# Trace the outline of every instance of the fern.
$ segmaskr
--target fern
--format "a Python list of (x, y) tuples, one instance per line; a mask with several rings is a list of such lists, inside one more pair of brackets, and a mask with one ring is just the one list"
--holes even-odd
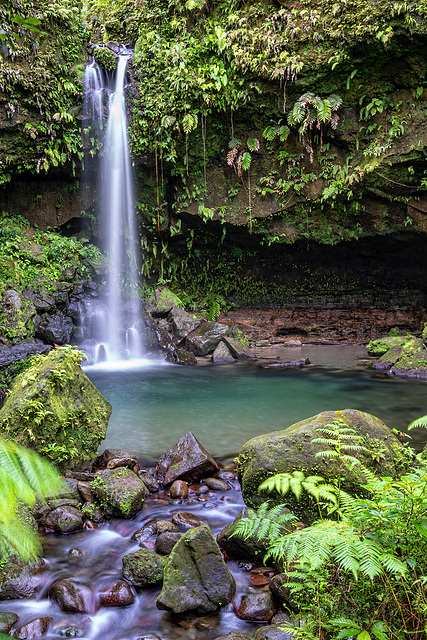
[(20, 555), (26, 560), (30, 560), (39, 554), (41, 550), (41, 544), (38, 536), (19, 514), (21, 505), (32, 508), (38, 499), (56, 492), (62, 487), (62, 482), (56, 469), (34, 452), (19, 446), (12, 442), (0, 439), (0, 494), (2, 498), (0, 504), (0, 553), (2, 557), (12, 554)]
[(257, 512), (253, 511), (248, 511), (248, 517), (241, 519), (237, 526), (233, 535), (240, 535), (245, 538), (256, 536), (260, 540), (266, 538), (273, 540), (293, 530), (293, 523), (298, 519), (282, 505), (277, 505), (271, 509), (266, 501), (259, 508)]
[(290, 490), (299, 501), (303, 491), (307, 493), (315, 499), (317, 503), (322, 500), (336, 506), (337, 504), (336, 491), (334, 487), (324, 482), (323, 476), (310, 476), (306, 477), (304, 473), (300, 471), (293, 471), (295, 472), (277, 474), (263, 481), (258, 487), (258, 491), (277, 491), (280, 495), (285, 496)]
[(416, 419), (409, 424), (407, 428), (409, 430), (417, 428), (420, 428), (427, 429), (427, 414)]

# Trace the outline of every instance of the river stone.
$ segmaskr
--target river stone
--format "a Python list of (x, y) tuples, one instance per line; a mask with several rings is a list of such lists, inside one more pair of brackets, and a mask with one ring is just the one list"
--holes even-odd
[(19, 619), (18, 614), (11, 612), (0, 612), (0, 633), (8, 634), (11, 628)]
[(137, 472), (139, 471), (139, 466), (137, 458), (125, 451), (118, 449), (106, 449), (101, 455), (96, 458), (92, 466), (92, 470), (95, 471), (120, 467), (127, 467)]
[(150, 523), (135, 532), (132, 536), (132, 540), (139, 542), (148, 540), (152, 536), (156, 535), (157, 529), (156, 523)]
[(155, 545), (155, 552), (163, 556), (171, 555), (170, 554), (176, 543), (179, 541), (183, 534), (179, 532), (168, 531), (161, 534), (156, 538)]
[(170, 494), (172, 498), (187, 498), (188, 496), (188, 483), (182, 480), (177, 480), (171, 485), (170, 490)]
[(205, 321), (203, 322), (185, 338), (185, 348), (193, 353), (197, 356), (204, 356), (214, 351), (218, 344), (224, 336), (229, 334), (231, 331), (229, 326), (214, 322)]
[(287, 629), (280, 625), (266, 625), (268, 626), (263, 626), (256, 631), (254, 636), (254, 640), (296, 640), (299, 636), (290, 629)]
[(50, 512), (45, 518), (45, 523), (48, 528), (56, 531), (57, 533), (64, 534), (75, 532), (83, 529), (83, 515), (80, 510), (72, 506), (65, 505), (57, 508)]
[(295, 602), (292, 600), (290, 592), (288, 585), (289, 579), (287, 575), (282, 573), (275, 576), (271, 579), (269, 584), (269, 588), (276, 600), (288, 610), (292, 612), (298, 613), (299, 609)]
[(212, 355), (212, 361), (215, 363), (231, 363), (235, 362), (235, 360), (226, 344), (223, 341), (219, 342)]
[(382, 338), (371, 340), (366, 347), (368, 354), (374, 356), (378, 357), (382, 356), (388, 352), (391, 348), (396, 347), (402, 347), (408, 340), (408, 336), (390, 336)]
[(6, 562), (0, 573), (0, 600), (5, 600), (29, 598), (34, 597), (39, 588), (39, 582), (36, 575), (39, 572), (43, 565), (42, 561), (37, 561), (34, 563), (28, 564), (19, 558), (11, 556)]
[(177, 526), (173, 523), (169, 521), (164, 520), (160, 520), (156, 522), (156, 525), (158, 534), (162, 534), (162, 533), (170, 531), (171, 532), (177, 532), (178, 530)]
[(402, 347), (398, 346), (393, 346), (383, 355), (379, 359), (372, 363), (372, 369), (382, 371), (386, 371), (390, 369), (399, 359), (402, 353)]
[(78, 490), (80, 494), (84, 501), (85, 502), (90, 502), (88, 503), (94, 502), (95, 498), (89, 483), (87, 482), (78, 482), (77, 485)]
[[(92, 384), (72, 355), (60, 350), (54, 349), (47, 355), (42, 357), (31, 367), (16, 377), (5, 403), (0, 410), (0, 434), (22, 445), (35, 449), (42, 454), (49, 453), (50, 458), (63, 464), (71, 460), (80, 462), (93, 459), (100, 442), (105, 436), (111, 410), (111, 406)], [(22, 427), (31, 416), (38, 419), (31, 420), (31, 430)]]
[(210, 490), (223, 492), (228, 491), (232, 488), (228, 485), (228, 483), (220, 479), (216, 478), (207, 478), (205, 481), (206, 485)]
[(252, 562), (261, 562), (267, 552), (268, 544), (268, 540), (260, 541), (255, 535), (247, 538), (235, 533), (236, 529), (242, 518), (248, 517), (248, 511), (254, 511), (244, 508), (236, 517), (233, 522), (223, 528), (217, 537), (218, 544), (226, 553), (229, 558), (240, 560), (249, 560)]
[(236, 586), (234, 579), (224, 562), (219, 548), (208, 525), (204, 525), (187, 531), (174, 547), (165, 565), (163, 588), (156, 602), (158, 608), (180, 613), (187, 611), (196, 611), (200, 613), (206, 613), (217, 610), (219, 606), (230, 603), (235, 592)]
[(49, 589), (49, 596), (52, 601), (56, 602), (63, 611), (81, 613), (95, 613), (95, 604), (94, 597), (88, 586), (82, 584), (71, 578), (60, 578), (53, 582)]
[(184, 338), (201, 324), (202, 320), (196, 317), (192, 314), (178, 307), (173, 306), (168, 316), (168, 320), (171, 325), (172, 330), (178, 342), (181, 342)]
[(172, 522), (177, 526), (188, 528), (192, 528), (201, 526), (206, 524), (205, 520), (189, 512), (178, 512), (172, 516)]
[(175, 480), (179, 479), (189, 481), (196, 481), (212, 474), (219, 470), (219, 466), (197, 439), (191, 432), (188, 432), (169, 449), (158, 461), (156, 469), (156, 474), (165, 486), (172, 484)]
[[(242, 495), (246, 505), (256, 508), (267, 500), (276, 503), (283, 502), (283, 497), (271, 492), (258, 492), (259, 484), (268, 477), (278, 473), (289, 473), (295, 470), (303, 470), (306, 475), (322, 475), (330, 481), (338, 477), (338, 467), (334, 460), (316, 458), (314, 454), (325, 449), (325, 445), (311, 444), (311, 440), (320, 436), (314, 429), (322, 427), (337, 419), (342, 420), (350, 427), (365, 438), (365, 446), (374, 452), (374, 456), (361, 453), (355, 453), (367, 467), (377, 472), (382, 476), (395, 476), (406, 468), (409, 461), (408, 453), (399, 440), (379, 418), (357, 410), (348, 409), (341, 411), (327, 411), (301, 421), (282, 431), (278, 431), (255, 437), (244, 444), (239, 454), (237, 468), (239, 481), (242, 487)], [(301, 515), (314, 509), (307, 497), (303, 493), (299, 501), (289, 492), (286, 496), (286, 502), (290, 508)], [(344, 467), (341, 480), (343, 490), (352, 493), (361, 486), (357, 474)]]
[(255, 354), (251, 350), (244, 346), (242, 342), (236, 338), (227, 335), (223, 337), (223, 341), (228, 348), (231, 354), (235, 359), (240, 360), (249, 360), (247, 359), (255, 360), (256, 358)]
[(193, 352), (177, 347), (167, 352), (166, 359), (170, 363), (179, 365), (190, 366), (197, 365), (197, 359)]
[(218, 637), (214, 640), (251, 640), (253, 639), (249, 636), (243, 633), (239, 632), (230, 632), (226, 634)]
[(60, 345), (69, 344), (73, 330), (73, 323), (70, 317), (66, 316), (63, 312), (59, 311), (52, 316), (45, 316), (45, 319), (40, 324), (37, 330), (37, 336), (42, 338), (47, 343), (53, 345)]
[(262, 593), (255, 593), (245, 594), (242, 598), (240, 605), (237, 607), (236, 612), (237, 617), (243, 620), (248, 620), (261, 622), (270, 621), (277, 609), (271, 594), (272, 593), (264, 592)]
[(146, 588), (154, 585), (162, 581), (164, 569), (165, 559), (153, 551), (146, 549), (141, 549), (133, 553), (123, 556), (122, 561), (122, 569), (123, 577), (134, 586), (138, 588)]
[(36, 618), (29, 622), (13, 630), (12, 635), (14, 638), (18, 638), (20, 640), (37, 640), (45, 635), (48, 631), (50, 623), (52, 620), (52, 618), (48, 616)]
[(106, 503), (111, 510), (113, 515), (118, 517), (131, 518), (141, 511), (146, 493), (145, 485), (136, 473), (125, 467), (97, 472), (95, 479), (92, 481), (91, 486), (93, 492), (98, 501), (102, 504)]
[(119, 579), (111, 582), (103, 586), (102, 590), (98, 593), (100, 605), (106, 607), (127, 606), (133, 604), (135, 600), (135, 598), (128, 583), (124, 580)]

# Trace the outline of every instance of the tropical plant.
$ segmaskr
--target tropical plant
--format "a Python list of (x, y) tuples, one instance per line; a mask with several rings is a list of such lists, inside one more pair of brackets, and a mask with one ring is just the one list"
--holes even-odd
[(38, 499), (58, 493), (62, 486), (62, 481), (58, 472), (54, 467), (35, 452), (27, 449), (7, 440), (0, 439), (0, 494), (2, 498), (0, 504), (0, 558), (6, 558), (11, 555), (18, 555), (27, 561), (34, 558), (41, 553), (41, 542), (36, 530), (32, 526), (26, 509), (33, 507)]
[[(321, 519), (310, 526), (292, 530), (293, 518), (283, 503), (272, 508), (265, 502), (256, 513), (250, 512), (239, 524), (236, 532), (246, 537), (256, 535), (269, 541), (267, 557), (283, 565), (288, 580), (287, 587), (306, 621), (296, 636), (306, 638), (329, 636), (337, 639), (353, 637), (364, 640), (375, 637), (381, 640), (406, 638), (408, 633), (416, 640), (424, 639), (427, 626), (427, 494), (427, 464), (419, 456), (417, 468), (398, 479), (377, 477), (352, 456), (343, 452), (343, 441), (348, 438), (350, 451), (366, 453), (366, 449), (340, 422), (322, 428), (324, 435), (312, 441), (332, 448), (317, 455), (336, 461), (339, 467), (349, 465), (354, 471), (356, 462), (362, 475), (364, 496), (352, 496), (341, 490), (339, 477), (322, 496), (330, 503), (329, 515), (335, 514), (336, 518)], [(263, 482), (259, 489), (286, 493), (291, 490), (297, 497), (312, 484), (312, 479), (295, 473), (280, 474)], [(323, 485), (320, 478), (316, 476), (315, 489), (320, 491)]]

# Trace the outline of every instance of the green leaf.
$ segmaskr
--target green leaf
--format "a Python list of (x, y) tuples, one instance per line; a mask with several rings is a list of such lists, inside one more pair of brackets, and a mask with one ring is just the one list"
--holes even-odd
[(242, 157), (242, 161), (241, 165), (243, 170), (249, 170), (251, 163), (251, 155), (249, 152), (245, 152)]
[(371, 637), (369, 633), (365, 630), (364, 630), (357, 635), (357, 640), (371, 640)]
[(427, 521), (424, 521), (415, 523), (414, 524), (415, 529), (422, 535), (422, 536), (427, 537)]

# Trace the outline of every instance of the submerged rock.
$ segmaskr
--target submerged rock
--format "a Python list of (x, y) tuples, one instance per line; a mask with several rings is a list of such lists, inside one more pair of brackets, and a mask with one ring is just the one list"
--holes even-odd
[[(312, 440), (320, 435), (315, 429), (323, 427), (335, 420), (341, 420), (365, 439), (365, 446), (372, 451), (373, 455), (356, 452), (355, 456), (360, 458), (363, 464), (385, 476), (394, 476), (405, 469), (410, 460), (410, 454), (388, 427), (377, 417), (357, 410), (348, 409), (341, 411), (327, 411), (301, 421), (282, 431), (278, 431), (255, 437), (243, 445), (238, 458), (238, 477), (242, 487), (243, 499), (247, 505), (256, 508), (266, 500), (283, 502), (283, 498), (274, 493), (258, 492), (259, 484), (268, 477), (278, 473), (290, 473), (296, 470), (303, 470), (306, 475), (320, 475), (332, 480), (338, 476), (338, 465), (334, 460), (314, 457), (317, 452), (329, 448), (327, 445), (311, 444)], [(360, 486), (360, 478), (345, 466), (341, 477), (343, 489), (350, 493)], [(299, 501), (289, 492), (286, 497), (286, 503), (298, 512), (304, 509), (313, 509), (304, 493)]]
[(196, 611), (200, 613), (206, 613), (217, 610), (219, 606), (227, 604), (232, 600), (236, 587), (234, 579), (225, 564), (218, 546), (209, 527), (206, 525), (187, 531), (174, 547), (165, 566), (163, 588), (156, 602), (158, 608), (180, 613), (187, 611)]
[[(12, 439), (19, 444), (30, 447), (56, 461), (63, 463), (77, 460), (81, 461), (93, 459), (96, 455), (99, 444), (105, 436), (111, 410), (111, 406), (93, 385), (77, 363), (75, 354), (61, 350), (53, 349), (48, 355), (40, 357), (34, 365), (16, 377), (5, 403), (0, 410), (0, 434)], [(24, 425), (31, 425), (30, 430)]]
[(156, 474), (165, 486), (172, 484), (175, 480), (179, 479), (189, 481), (195, 481), (210, 475), (219, 470), (219, 466), (193, 434), (190, 432), (184, 436), (163, 455), (159, 460), (156, 469)]

